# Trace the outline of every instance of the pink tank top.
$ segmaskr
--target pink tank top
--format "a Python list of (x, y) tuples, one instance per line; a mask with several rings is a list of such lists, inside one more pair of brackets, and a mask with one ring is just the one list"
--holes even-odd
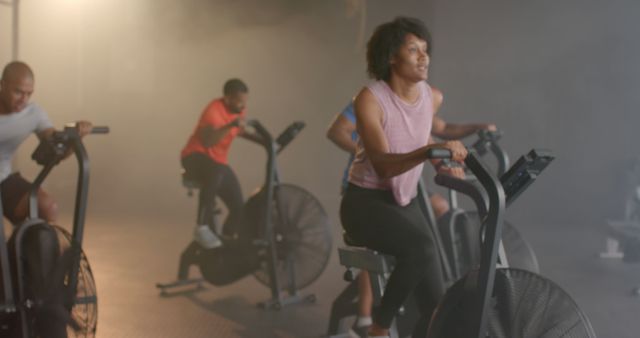
[[(385, 81), (376, 81), (367, 86), (376, 99), (383, 112), (382, 127), (387, 140), (389, 153), (407, 153), (424, 146), (428, 143), (432, 127), (433, 113), (432, 95), (430, 86), (425, 82), (420, 83), (420, 95), (415, 103), (408, 103), (399, 98), (391, 89)], [(349, 182), (363, 188), (391, 190), (396, 201), (401, 206), (406, 206), (417, 194), (417, 185), (423, 170), (423, 163), (404, 173), (388, 179), (381, 179), (376, 173), (366, 153), (361, 140), (359, 138), (355, 158), (349, 171)]]

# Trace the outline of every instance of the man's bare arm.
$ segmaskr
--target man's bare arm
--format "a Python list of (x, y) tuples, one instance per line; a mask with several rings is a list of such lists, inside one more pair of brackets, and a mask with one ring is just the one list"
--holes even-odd
[(352, 138), (352, 134), (356, 129), (356, 125), (350, 121), (345, 117), (341, 114), (338, 114), (332, 123), (327, 131), (326, 136), (335, 144), (340, 148), (349, 153), (354, 154), (356, 150), (356, 142)]

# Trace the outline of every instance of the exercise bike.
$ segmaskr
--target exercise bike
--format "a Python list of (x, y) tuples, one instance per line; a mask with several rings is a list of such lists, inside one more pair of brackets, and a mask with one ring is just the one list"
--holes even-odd
[[(549, 153), (534, 150), (518, 160), (499, 180), (491, 174), (474, 154), (470, 153), (465, 162), (482, 187), (467, 181), (441, 175), (436, 176), (437, 183), (469, 196), (475, 203), (483, 223), (480, 268), (472, 270), (464, 277), (454, 283), (438, 306), (430, 322), (428, 338), (463, 338), (476, 337), (481, 338), (578, 337), (595, 337), (588, 319), (579, 309), (573, 300), (560, 288), (548, 280), (530, 271), (508, 268), (504, 250), (499, 250), (505, 208), (517, 198), (537, 177), (553, 158)], [(374, 296), (374, 303), (378, 303), (384, 290), (387, 276), (393, 270), (394, 258), (363, 248), (346, 247), (339, 250), (341, 264), (347, 267), (346, 277), (352, 275), (354, 268), (369, 270)], [(399, 324), (403, 315), (402, 310), (390, 329), (391, 338), (404, 337), (410, 333)], [(437, 246), (441, 253), (443, 269), (447, 268), (447, 256), (435, 230)], [(499, 261), (501, 268), (495, 269)]]
[[(258, 137), (253, 141), (265, 149), (267, 153), (266, 177), (263, 186), (250, 196), (244, 206), (244, 224), (232, 226), (239, 230), (236, 236), (219, 235), (224, 245), (213, 249), (205, 249), (195, 242), (191, 242), (181, 255), (176, 282), (156, 284), (162, 295), (168, 295), (168, 291), (177, 287), (195, 285), (200, 289), (205, 281), (217, 286), (227, 285), (251, 274), (262, 284), (270, 288), (271, 298), (258, 304), (262, 308), (279, 310), (285, 305), (303, 302), (315, 302), (315, 295), (302, 296), (297, 291), (313, 283), (326, 268), (332, 247), (329, 218), (319, 201), (303, 188), (290, 184), (281, 183), (276, 162), (277, 155), (289, 144), (304, 127), (304, 122), (293, 122), (275, 139), (258, 120), (251, 120), (246, 123)], [(188, 278), (189, 268), (193, 265), (198, 265), (203, 278)], [(187, 179), (185, 186), (190, 189), (197, 189), (198, 183)], [(199, 224), (212, 224), (201, 222), (203, 206), (198, 205)]]
[[(437, 220), (431, 205), (426, 199), (427, 192), (421, 179), (418, 189), (418, 198), (427, 222), (429, 232), (431, 232), (440, 253), (443, 276), (448, 287), (466, 274), (471, 269), (480, 265), (480, 239), (481, 218), (476, 210), (465, 210), (458, 205), (457, 190), (448, 188), (450, 210)], [(371, 277), (373, 287), (381, 297), (384, 286), (383, 276), (390, 274), (393, 268), (393, 259), (368, 250), (348, 247), (339, 249), (341, 261), (346, 267), (355, 266), (367, 270), (367, 266), (378, 275)], [(509, 257), (508, 265), (538, 273), (538, 263), (534, 252), (514, 226), (506, 222), (502, 236), (501, 247), (503, 251), (503, 262)], [(358, 290), (356, 278), (359, 269), (348, 269), (343, 278), (350, 283), (333, 302), (328, 331), (328, 337), (344, 337), (339, 332), (340, 321), (357, 313)], [(473, 151), (479, 159), (491, 154), (495, 157), (497, 175), (502, 176), (510, 166), (509, 156), (499, 144), (503, 132), (483, 130), (476, 133), (477, 138), (468, 148)], [(401, 337), (410, 335), (419, 317), (418, 309), (411, 296), (405, 303), (396, 323), (397, 331)], [(465, 183), (470, 184), (478, 184), (471, 170), (466, 170)], [(347, 245), (358, 247), (357, 243), (350, 243), (348, 238), (344, 240)], [(448, 163), (454, 167), (457, 163)], [(447, 157), (442, 160), (449, 162)]]
[[(49, 138), (41, 140), (31, 157), (43, 168), (32, 184), (29, 199), (29, 217), (17, 227), (7, 243), (3, 223), (0, 217), (0, 336), (15, 338), (74, 337), (95, 337), (97, 324), (97, 299), (95, 283), (88, 260), (82, 249), (87, 203), (89, 176), (89, 159), (85, 148), (75, 126), (66, 126), (63, 131), (57, 131)], [(74, 212), (73, 228), (71, 233), (59, 226), (49, 224), (38, 217), (37, 192), (51, 171), (69, 152), (73, 152), (79, 166)], [(94, 127), (91, 133), (96, 134), (108, 133), (108, 127)]]
[[(630, 263), (636, 263), (640, 261), (640, 159), (636, 158), (627, 166), (624, 178), (624, 185), (626, 189), (624, 200), (623, 218), (616, 220), (607, 220), (606, 230), (607, 234), (605, 251), (599, 254), (600, 258), (608, 258), (621, 259), (625, 262)], [(640, 286), (637, 285), (631, 289), (631, 296), (640, 297)]]
[[(533, 150), (522, 157), (499, 179), (490, 174), (472, 153), (464, 162), (477, 178), (482, 188), (448, 177), (436, 177), (437, 182), (462, 192), (473, 199), (483, 220), (483, 238), (480, 267), (471, 271), (450, 288), (438, 306), (431, 320), (427, 337), (432, 338), (466, 338), (471, 337), (486, 338), (519, 337), (523, 338), (536, 337), (596, 337), (586, 316), (566, 292), (549, 280), (529, 271), (506, 267), (503, 260), (499, 258), (499, 244), (504, 223), (503, 219), (505, 210), (537, 177), (553, 158), (547, 151)], [(497, 268), (499, 262), (503, 267)]]

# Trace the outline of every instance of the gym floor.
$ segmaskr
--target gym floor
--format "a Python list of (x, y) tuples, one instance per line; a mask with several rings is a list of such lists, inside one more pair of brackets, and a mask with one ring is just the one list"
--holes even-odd
[[(204, 337), (283, 338), (322, 337), (327, 328), (331, 301), (346, 285), (341, 278), (343, 271), (338, 265), (334, 249), (329, 266), (322, 276), (302, 293), (314, 293), (318, 300), (316, 304), (298, 305), (287, 307), (280, 311), (265, 311), (256, 307), (256, 303), (269, 297), (269, 290), (250, 276), (230, 286), (218, 288), (209, 285), (197, 292), (186, 292), (167, 297), (161, 297), (154, 283), (170, 281), (175, 277), (178, 255), (189, 240), (191, 228), (169, 218), (155, 219), (102, 217), (89, 215), (86, 237), (86, 250), (97, 282), (99, 305), (98, 337), (141, 337)], [(640, 267), (613, 260), (604, 261), (596, 258), (596, 253), (604, 247), (604, 232), (596, 225), (578, 227), (559, 225), (534, 226), (523, 224), (520, 229), (536, 250), (543, 274), (558, 283), (572, 295), (590, 318), (598, 337), (625, 338), (637, 338), (640, 326), (637, 316), (640, 311), (640, 299), (628, 296), (635, 283), (640, 284)], [(199, 272), (192, 268), (192, 276)]]

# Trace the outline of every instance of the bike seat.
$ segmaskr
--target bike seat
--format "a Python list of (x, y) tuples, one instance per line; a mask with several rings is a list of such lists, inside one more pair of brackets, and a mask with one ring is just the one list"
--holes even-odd
[(200, 188), (200, 184), (198, 180), (193, 176), (183, 170), (181, 174), (182, 178), (182, 184), (187, 188), (194, 189), (198, 189)]
[(359, 242), (350, 237), (347, 232), (343, 232), (343, 240), (346, 245), (356, 247), (365, 247), (365, 244)]
[(351, 281), (353, 276), (353, 271), (349, 272), (352, 268), (366, 270), (372, 273), (377, 273), (382, 275), (386, 275), (392, 271), (395, 264), (395, 258), (391, 256), (383, 254), (371, 249), (362, 246), (356, 247), (349, 242), (348, 243), (349, 237), (345, 235), (343, 236), (345, 239), (345, 243), (349, 246), (338, 249), (339, 259), (341, 265), (347, 268), (348, 272), (345, 275), (345, 280)]
[(191, 196), (193, 195), (193, 190), (196, 190), (200, 188), (200, 184), (198, 180), (194, 177), (183, 170), (181, 175), (182, 177), (182, 183), (184, 187), (188, 189), (188, 195)]

